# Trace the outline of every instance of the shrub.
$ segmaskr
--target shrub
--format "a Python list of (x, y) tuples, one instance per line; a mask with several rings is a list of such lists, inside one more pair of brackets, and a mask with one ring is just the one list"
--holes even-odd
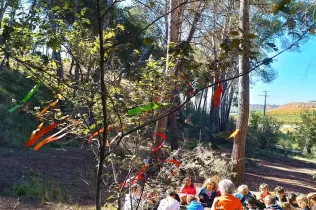
[(250, 116), (248, 132), (247, 136), (246, 149), (247, 153), (251, 153), (255, 151), (255, 149), (262, 148), (260, 149), (265, 149), (273, 146), (277, 143), (281, 133), (280, 129), (281, 125), (280, 123), (276, 121), (276, 119), (270, 116), (264, 116), (261, 114), (256, 112), (252, 112)]
[(295, 138), (297, 140), (298, 144), (303, 151), (305, 155), (311, 155), (312, 153), (312, 148), (313, 146), (316, 142), (316, 116), (312, 113), (311, 113), (306, 110), (301, 115), (301, 120), (302, 122), (298, 125), (300, 126), (296, 128), (294, 132)]

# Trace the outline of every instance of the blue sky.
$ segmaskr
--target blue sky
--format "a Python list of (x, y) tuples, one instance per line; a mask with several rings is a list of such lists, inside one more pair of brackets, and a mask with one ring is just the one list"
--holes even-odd
[(280, 55), (274, 60), (273, 67), (278, 73), (277, 78), (273, 82), (269, 84), (265, 84), (261, 82), (258, 82), (251, 87), (250, 92), (250, 104), (263, 104), (265, 98), (257, 95), (263, 95), (263, 91), (271, 91), (267, 94), (272, 95), (267, 98), (267, 104), (285, 104), (291, 102), (306, 102), (312, 100), (316, 100), (316, 37), (305, 44), (300, 47), (300, 52), (288, 51)]

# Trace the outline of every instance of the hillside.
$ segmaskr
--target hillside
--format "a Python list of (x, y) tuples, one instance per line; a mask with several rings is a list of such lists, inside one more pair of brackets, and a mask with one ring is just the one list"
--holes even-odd
[(311, 109), (316, 109), (316, 102), (291, 102), (293, 103), (289, 103), (278, 107), (270, 111), (286, 110), (294, 110)]
[[(259, 104), (250, 104), (250, 110), (253, 111), (258, 111), (263, 110), (264, 106), (265, 105)], [(268, 103), (266, 109), (269, 110), (271, 110), (279, 107), (281, 105), (270, 105)]]
[(0, 146), (17, 147), (24, 147), (24, 143), (28, 138), (33, 130), (37, 127), (38, 123), (33, 115), (21, 109), (33, 109), (33, 107), (41, 105), (40, 101), (50, 101), (53, 97), (51, 92), (46, 88), (42, 85), (29, 101), (20, 108), (11, 113), (8, 112), (9, 109), (16, 105), (16, 101), (21, 101), (28, 92), (33, 88), (36, 83), (30, 79), (27, 79), (26, 76), (18, 72), (6, 70), (5, 69), (0, 72), (0, 131)]

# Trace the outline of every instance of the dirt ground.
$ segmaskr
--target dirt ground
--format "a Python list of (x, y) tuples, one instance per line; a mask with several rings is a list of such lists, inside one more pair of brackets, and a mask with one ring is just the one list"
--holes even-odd
[[(93, 209), (94, 197), (94, 190), (95, 164), (93, 152), (88, 149), (73, 148), (59, 149), (44, 149), (37, 152), (27, 149), (8, 149), (0, 148), (0, 209), (19, 209), (24, 210), (45, 209), (80, 209), (78, 205), (83, 206), (81, 209)], [(289, 192), (309, 193), (316, 190), (316, 180), (312, 178), (312, 174), (316, 174), (316, 164), (311, 162), (286, 158), (272, 158), (259, 160), (254, 164), (245, 166), (245, 183), (249, 186), (250, 190), (256, 191), (261, 183), (267, 183), (271, 189), (279, 185), (284, 187)], [(43, 179), (51, 180), (60, 185), (69, 197), (69, 205), (65, 206), (59, 203), (41, 202), (29, 200), (21, 197), (12, 197), (12, 190), (14, 185), (27, 182), (30, 174), (40, 174)]]

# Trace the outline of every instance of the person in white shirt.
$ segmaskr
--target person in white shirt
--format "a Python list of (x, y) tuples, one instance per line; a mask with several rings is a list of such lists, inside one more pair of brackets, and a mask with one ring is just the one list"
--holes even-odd
[(125, 200), (124, 201), (123, 210), (134, 210), (139, 209), (137, 210), (143, 209), (143, 204), (144, 202), (141, 197), (141, 188), (139, 184), (133, 184), (130, 188), (130, 193), (126, 194)]
[(176, 192), (172, 189), (170, 189), (166, 191), (166, 198), (162, 199), (160, 202), (157, 210), (180, 210), (180, 203), (175, 199), (176, 197)]

